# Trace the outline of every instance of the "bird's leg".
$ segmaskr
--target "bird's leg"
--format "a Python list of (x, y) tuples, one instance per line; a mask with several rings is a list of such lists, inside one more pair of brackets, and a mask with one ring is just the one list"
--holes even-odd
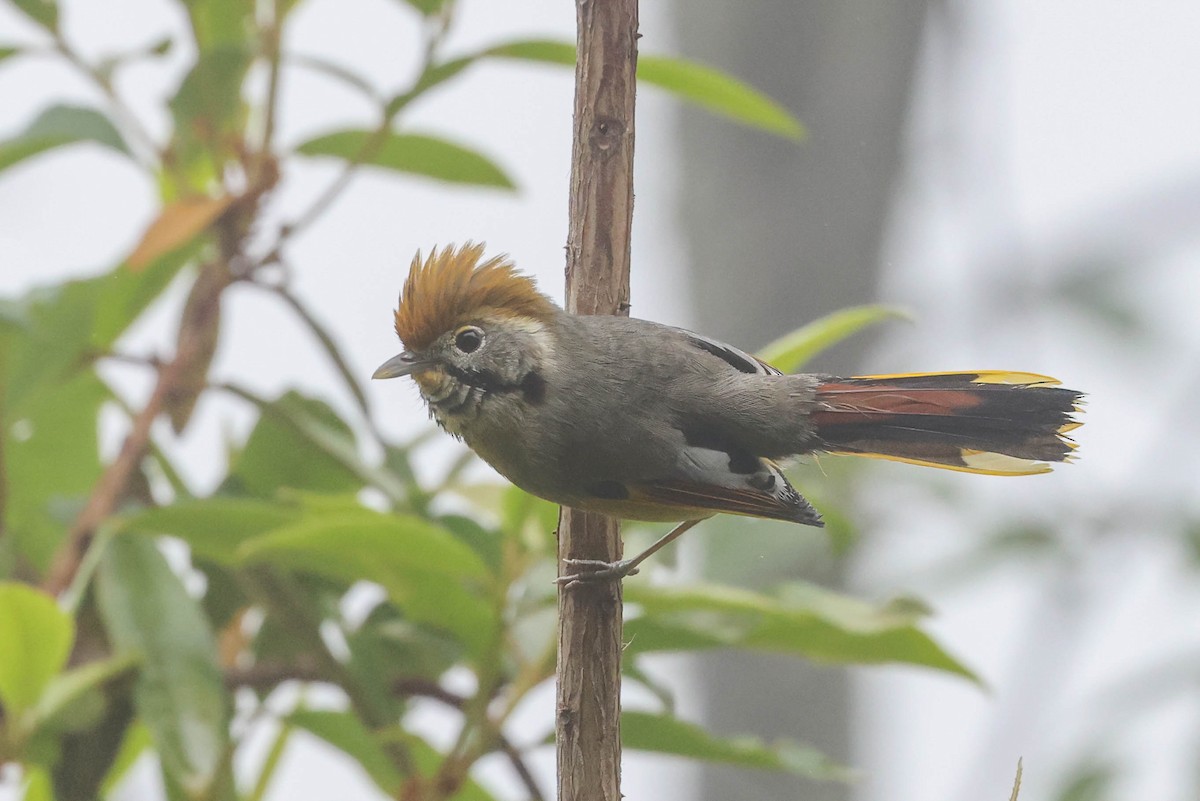
[(682, 522), (632, 559), (626, 559), (613, 562), (589, 559), (563, 559), (564, 568), (573, 568), (581, 572), (559, 576), (555, 582), (567, 588), (580, 584), (614, 580), (619, 581), (626, 577), (637, 573), (641, 563), (670, 543), (701, 521), (702, 518)]

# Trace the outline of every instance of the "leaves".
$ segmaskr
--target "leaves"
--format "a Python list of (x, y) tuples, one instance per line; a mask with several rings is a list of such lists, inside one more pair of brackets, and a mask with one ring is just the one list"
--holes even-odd
[(108, 396), (107, 390), (93, 374), (85, 373), (65, 382), (47, 385), (8, 410), (5, 450), (9, 485), (5, 513), (14, 545), (22, 556), (39, 569), (47, 568), (67, 526), (101, 472), (96, 416)]
[(406, 3), (424, 16), (432, 16), (441, 10), (446, 4), (448, 0), (405, 0)]
[(806, 135), (803, 125), (781, 105), (742, 82), (710, 67), (682, 59), (650, 55), (638, 58), (638, 79), (664, 89), (706, 110), (758, 129), (795, 141), (803, 140)]
[(30, 723), (36, 725), (49, 721), (61, 715), (70, 707), (98, 688), (135, 667), (141, 659), (132, 653), (93, 662), (58, 675), (49, 683), (36, 708), (36, 719)]
[(350, 756), (360, 764), (375, 783), (390, 797), (396, 797), (402, 778), (378, 738), (369, 731), (358, 717), (345, 712), (298, 710), (287, 717), (286, 722), (309, 732)]
[[(169, 104), (175, 126), (174, 136), (168, 160), (174, 179), (173, 191), (205, 193), (222, 180), (225, 162), (239, 152), (241, 132), (247, 113), (241, 90), (254, 53), (246, 45), (226, 43), (201, 51), (197, 61), (184, 78)], [(216, 16), (211, 36), (223, 43), (230, 34)], [(238, 3), (242, 0), (224, 0), (211, 6), (218, 9), (222, 4)], [(210, 7), (209, 3), (194, 2), (192, 8)], [(197, 29), (197, 37), (208, 36)]]
[(59, 22), (59, 10), (56, 0), (10, 0), (16, 7), (41, 26), (51, 30), (57, 30)]
[(834, 312), (810, 323), (778, 339), (764, 347), (757, 356), (787, 374), (799, 370), (814, 356), (867, 327), (891, 319), (912, 319), (904, 310), (882, 305), (863, 305)]
[(643, 615), (626, 623), (627, 657), (650, 651), (737, 647), (793, 654), (819, 662), (868, 664), (897, 663), (919, 665), (956, 674), (978, 682), (972, 672), (948, 654), (916, 625), (926, 612), (920, 605), (905, 598), (878, 606), (805, 584), (791, 584), (775, 597), (724, 586), (698, 585), (675, 588), (650, 588), (634, 584), (626, 587), (626, 599), (640, 605)]
[(141, 271), (161, 257), (189, 243), (213, 224), (229, 207), (236, 199), (232, 194), (216, 198), (200, 197), (185, 198), (168, 203), (146, 229), (134, 250), (126, 260), (131, 270)]
[(403, 499), (406, 489), (392, 475), (367, 463), (360, 455), (352, 432), (347, 424), (324, 402), (289, 391), (273, 402), (239, 390), (239, 394), (259, 407), (262, 416), (252, 432), (226, 481), (224, 489), (271, 499), (282, 487), (332, 494), (358, 491), (365, 484), (374, 485), (393, 500)]
[(124, 155), (131, 155), (129, 148), (117, 130), (105, 115), (93, 109), (66, 105), (55, 105), (45, 110), (15, 137), (0, 143), (0, 171), (46, 151), (71, 144), (89, 142), (99, 144)]
[(126, 519), (122, 527), (124, 531), (155, 535), (168, 535), (182, 539), (189, 545), (195, 557), (210, 559), (219, 564), (232, 566), (236, 561), (235, 555), (240, 545), (269, 531), (294, 523), (300, 519), (301, 511), (293, 507), (251, 499), (215, 497), (201, 500), (185, 500), (163, 507), (146, 510)]
[(295, 525), (283, 527), (243, 544), (238, 553), (245, 562), (270, 564), (348, 582), (365, 579), (382, 585), (410, 619), (451, 631), (477, 656), (492, 642), (497, 622), (490, 606), (474, 589), (487, 582), (487, 569), (474, 551), (447, 531), (417, 517), (387, 515), (359, 508), (326, 515), (311, 515)]
[(194, 38), (200, 51), (209, 51), (224, 47), (235, 47), (249, 42), (253, 27), (255, 4), (254, 0), (185, 0), (184, 5), (186, 6)]
[[(805, 131), (801, 123), (788, 111), (773, 100), (744, 83), (713, 68), (683, 59), (663, 56), (639, 55), (637, 69), (638, 80), (666, 90), (685, 100), (714, 113), (779, 136), (797, 141), (804, 139)], [(576, 47), (570, 43), (547, 40), (528, 40), (499, 45), (483, 52), (486, 56), (572, 66), (576, 63)]]
[(431, 136), (390, 132), (380, 135), (364, 130), (344, 130), (312, 139), (298, 146), (297, 152), (310, 156), (334, 156), (348, 161), (436, 179), (450, 183), (512, 189), (516, 186), (499, 166), (483, 155), (462, 146)]
[(39, 591), (21, 584), (6, 582), (0, 584), (0, 664), (0, 701), (12, 718), (18, 718), (37, 703), (51, 680), (65, 665), (74, 637), (74, 620), (59, 609), (53, 598)]
[(96, 577), (97, 602), (109, 636), (118, 653), (139, 655), (142, 667), (134, 693), (139, 715), (149, 728), (165, 772), (195, 798), (207, 792), (228, 768), (230, 705), (217, 664), (214, 637), (197, 602), (190, 597), (151, 539), (118, 535), (112, 539), (102, 559)]
[(853, 777), (852, 772), (813, 749), (786, 740), (770, 744), (750, 736), (723, 738), (713, 736), (700, 726), (666, 715), (624, 710), (621, 716), (622, 747), (744, 767), (788, 772), (818, 780), (847, 781)]
[(168, 284), (189, 256), (186, 248), (161, 258), (139, 275), (123, 267), (93, 278), (66, 282), (53, 288), (35, 290), (3, 311), (5, 341), (0, 380), (0, 434), (3, 438), (9, 485), (4, 514), (12, 537), (7, 539), (35, 567), (44, 568), (101, 470), (96, 422), (101, 407), (111, 395), (88, 367), (95, 354), (104, 352)]

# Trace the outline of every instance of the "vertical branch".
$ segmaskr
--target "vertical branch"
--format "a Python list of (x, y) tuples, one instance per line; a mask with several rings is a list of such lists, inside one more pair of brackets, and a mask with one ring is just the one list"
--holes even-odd
[[(637, 0), (577, 0), (578, 45), (566, 282), (567, 311), (579, 314), (627, 314), (629, 306), (629, 270), (633, 193), (634, 106), (637, 36)], [(556, 734), (559, 801), (620, 801), (620, 668), (622, 645), (622, 596), (620, 582), (562, 588), (559, 592), (559, 639)], [(617, 520), (563, 508), (559, 523), (559, 558), (617, 560), (622, 554)]]

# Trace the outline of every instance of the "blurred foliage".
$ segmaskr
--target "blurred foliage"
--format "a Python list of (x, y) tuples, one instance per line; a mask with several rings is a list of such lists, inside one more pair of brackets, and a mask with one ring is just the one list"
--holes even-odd
[[(543, 797), (524, 765), (526, 751), (542, 746), (546, 732), (519, 732), (521, 745), (510, 742), (509, 716), (531, 690), (552, 678), (555, 664), (554, 508), (516, 490), (486, 491), (461, 481), (461, 464), (434, 488), (417, 481), (423, 439), (397, 443), (380, 436), (362, 387), (317, 317), (276, 277), (295, 234), (318, 220), (361, 166), (510, 191), (509, 173), (475, 148), (404, 128), (404, 109), (475, 63), (498, 58), (570, 64), (571, 45), (540, 41), (508, 43), (445, 59), (441, 43), (454, 24), (453, 1), (407, 0), (426, 55), (408, 87), (389, 97), (349, 68), (290, 52), (285, 32), (295, 1), (189, 0), (180, 4), (187, 27), (183, 35), (90, 62), (65, 35), (53, 0), (8, 0), (42, 32), (37, 42), (4, 42), (0, 69), (24, 57), (56, 56), (91, 82), (102, 101), (97, 107), (50, 106), (0, 145), (0, 171), (76, 143), (96, 142), (123, 156), (160, 188), (161, 210), (128, 258), (99, 275), (39, 288), (0, 304), (0, 764), (21, 764), (25, 798), (68, 801), (108, 796), (142, 753), (154, 754), (169, 799), (261, 799), (294, 732), (306, 732), (353, 758), (384, 794), (411, 799), (490, 799), (494, 791), (471, 777), (473, 766), (487, 754), (503, 753), (529, 798)], [(633, 584), (626, 666), (631, 681), (650, 682), (641, 664), (644, 654), (716, 648), (752, 648), (841, 663), (907, 663), (968, 677), (972, 674), (921, 631), (919, 603), (868, 604), (811, 587), (787, 586), (756, 594), (716, 586), (669, 590)], [(311, 330), (356, 403), (350, 410), (290, 390), (266, 399), (234, 383), (215, 385), (207, 374), (221, 329), (221, 293), (238, 282), (263, 286)], [(623, 731), (630, 748), (824, 779), (845, 779), (845, 771), (799, 744), (717, 737), (671, 716), (667, 702), (661, 712), (629, 714)], [(288, 149), (274, 135), (280, 73), (290, 69), (318, 69), (376, 103), (380, 120), (373, 130), (337, 129)], [(225, 475), (211, 497), (192, 497), (186, 472), (153, 422), (168, 415), (177, 434), (186, 430), (197, 396), (225, 392), (259, 413), (249, 436), (232, 444)], [(669, 58), (645, 57), (644, 79), (730, 118), (795, 140), (803, 130), (790, 114), (752, 89), (707, 67)], [(175, 49), (197, 53), (163, 110), (173, 127), (164, 142), (154, 138), (114, 87), (115, 73)], [(297, 158), (335, 158), (343, 169), (306, 211), (270, 236), (251, 236), (278, 182)], [(122, 336), (177, 278), (189, 288), (173, 345), (148, 358), (122, 352)], [(867, 308), (815, 325), (783, 344), (789, 366), (890, 312)], [(448, 750), (420, 737), (407, 715), (415, 698), (433, 700), (450, 709), (459, 735)], [(140, 366), (155, 380), (149, 397), (128, 397), (95, 370), (105, 360)], [(278, 734), (248, 780), (232, 771), (251, 735), (269, 723)], [(99, 449), (99, 415), (107, 408), (124, 416), (122, 449), (106, 462)], [(339, 690), (340, 709), (308, 708), (302, 688), (313, 683)], [(470, 695), (455, 695), (440, 683), (451, 668), (474, 676)], [(449, 495), (469, 514), (444, 514)], [(257, 67), (266, 73), (261, 85), (246, 78)]]

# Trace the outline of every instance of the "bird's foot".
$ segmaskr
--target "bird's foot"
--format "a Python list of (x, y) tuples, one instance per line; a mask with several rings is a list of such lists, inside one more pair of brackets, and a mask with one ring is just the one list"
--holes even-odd
[(628, 576), (637, 574), (639, 569), (635, 560), (620, 560), (613, 562), (590, 559), (563, 559), (564, 569), (575, 569), (574, 573), (559, 576), (554, 582), (567, 589), (583, 584), (588, 584), (609, 581), (619, 581)]

